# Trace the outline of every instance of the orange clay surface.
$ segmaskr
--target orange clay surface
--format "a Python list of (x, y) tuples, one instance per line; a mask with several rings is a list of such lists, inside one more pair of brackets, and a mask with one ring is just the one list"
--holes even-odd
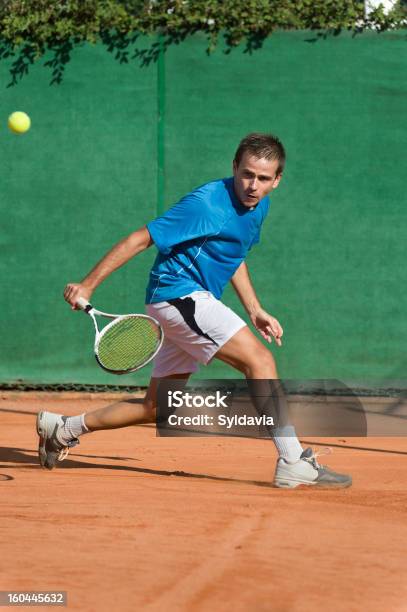
[(36, 448), (35, 414), (42, 409), (73, 415), (114, 402), (113, 395), (3, 394), (0, 403), (0, 590), (34, 591), (67, 590), (69, 610), (114, 611), (288, 611), (407, 611), (407, 438), (359, 438), (312, 440), (314, 449), (330, 444), (335, 452), (325, 460), (334, 470), (352, 473), (354, 482), (351, 489), (330, 491), (310, 489), (289, 491), (270, 488), (276, 456), (272, 442), (262, 440), (211, 438), (156, 438), (154, 426), (142, 426), (96, 433), (82, 437), (81, 443), (58, 468), (50, 472), (39, 467)]

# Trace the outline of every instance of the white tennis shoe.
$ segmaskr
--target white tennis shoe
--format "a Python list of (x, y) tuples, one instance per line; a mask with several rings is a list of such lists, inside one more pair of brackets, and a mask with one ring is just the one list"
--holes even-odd
[(325, 466), (320, 465), (316, 460), (317, 456), (330, 452), (330, 449), (325, 449), (315, 454), (310, 447), (303, 451), (299, 460), (294, 462), (290, 462), (286, 459), (282, 457), (278, 459), (274, 478), (273, 482), (273, 486), (280, 488), (295, 488), (302, 485), (309, 486), (315, 486), (319, 488), (345, 488), (351, 486), (353, 478), (349, 475), (336, 473)]
[(67, 444), (62, 444), (58, 438), (58, 430), (63, 427), (67, 417), (62, 415), (45, 411), (41, 411), (37, 417), (37, 432), (39, 436), (39, 444), (38, 451), (41, 466), (50, 470), (56, 466), (57, 462), (65, 459), (68, 454), (70, 448), (80, 443), (76, 437)]

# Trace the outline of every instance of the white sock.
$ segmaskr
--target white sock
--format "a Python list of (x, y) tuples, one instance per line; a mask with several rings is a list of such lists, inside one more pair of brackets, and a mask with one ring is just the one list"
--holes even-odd
[(68, 417), (63, 426), (58, 432), (58, 438), (61, 443), (67, 443), (80, 436), (88, 432), (89, 431), (85, 424), (84, 417), (85, 419), (85, 414), (76, 416)]
[(290, 425), (282, 427), (277, 427), (272, 430), (273, 436), (273, 440), (278, 450), (279, 456), (291, 462), (298, 461), (303, 451), (302, 447), (296, 435), (295, 428)]

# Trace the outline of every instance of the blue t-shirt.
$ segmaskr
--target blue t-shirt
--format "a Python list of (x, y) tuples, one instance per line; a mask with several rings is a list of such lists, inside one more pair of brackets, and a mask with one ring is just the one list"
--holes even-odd
[(146, 294), (146, 303), (154, 303), (178, 298), (197, 290), (205, 290), (210, 292), (219, 300), (226, 285), (246, 256), (250, 248), (259, 241), (260, 229), (269, 208), (269, 198), (265, 197), (252, 209), (241, 204), (234, 193), (232, 177), (211, 182), (199, 187), (183, 198), (163, 215), (147, 224), (148, 230), (159, 252), (152, 268)]

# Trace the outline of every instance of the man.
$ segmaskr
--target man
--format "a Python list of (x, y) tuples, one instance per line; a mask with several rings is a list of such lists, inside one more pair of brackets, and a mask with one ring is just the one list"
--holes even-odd
[(350, 476), (337, 474), (318, 464), (311, 449), (303, 450), (293, 428), (287, 421), (285, 398), (280, 386), (273, 356), (254, 334), (242, 319), (219, 300), (229, 279), (245, 308), (254, 327), (264, 339), (281, 347), (283, 331), (279, 322), (262, 308), (255, 292), (244, 260), (251, 247), (259, 241), (260, 229), (269, 208), (268, 194), (279, 186), (285, 163), (285, 150), (279, 139), (271, 135), (254, 133), (245, 137), (238, 146), (233, 163), (233, 177), (206, 183), (183, 198), (163, 215), (131, 234), (114, 246), (80, 283), (69, 283), (64, 290), (65, 300), (75, 309), (79, 296), (89, 300), (96, 287), (114, 271), (154, 243), (159, 252), (151, 271), (146, 296), (147, 312), (161, 322), (165, 336), (163, 345), (155, 360), (152, 378), (143, 405), (122, 402), (82, 415), (69, 418), (44, 411), (38, 415), (37, 428), (40, 438), (39, 454), (42, 466), (51, 470), (84, 433), (155, 421), (156, 396), (158, 385), (169, 379), (188, 379), (200, 363), (206, 364), (214, 358), (220, 359), (245, 375), (251, 385), (257, 383), (268, 389), (267, 393), (253, 393), (253, 402), (259, 413), (272, 416), (277, 425), (269, 431), (279, 453), (274, 481), (274, 486), (293, 488), (301, 484), (323, 486), (345, 487), (351, 484)]

